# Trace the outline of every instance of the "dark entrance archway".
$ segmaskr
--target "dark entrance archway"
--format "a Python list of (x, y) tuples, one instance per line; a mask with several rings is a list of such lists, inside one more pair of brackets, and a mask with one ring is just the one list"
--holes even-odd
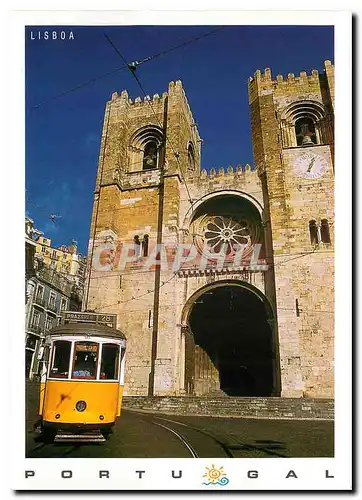
[(218, 283), (205, 287), (194, 296), (188, 314), (189, 335), (186, 344), (185, 382), (189, 393), (204, 395), (221, 391), (230, 396), (266, 397), (279, 394), (278, 383), (274, 323), (271, 308), (265, 296), (251, 285), (230, 282)]

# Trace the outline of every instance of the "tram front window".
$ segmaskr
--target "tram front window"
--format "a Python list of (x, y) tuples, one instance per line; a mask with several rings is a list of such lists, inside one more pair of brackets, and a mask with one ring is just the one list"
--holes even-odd
[(59, 340), (54, 342), (53, 347), (53, 351), (52, 362), (49, 374), (50, 377), (61, 378), (68, 378), (69, 366), (70, 355), (71, 349), (71, 342), (67, 341), (63, 341)]
[(119, 353), (119, 346), (115, 344), (103, 344), (102, 349), (101, 371), (100, 376), (101, 379), (116, 380), (118, 379)]
[(76, 342), (74, 349), (74, 356), (73, 365), (72, 378), (81, 379), (95, 379), (97, 371), (98, 347), (99, 347), (97, 343), (91, 342)]

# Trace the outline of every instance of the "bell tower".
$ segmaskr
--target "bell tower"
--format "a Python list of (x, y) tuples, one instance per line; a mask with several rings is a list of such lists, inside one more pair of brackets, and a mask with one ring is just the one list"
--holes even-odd
[(201, 141), (184, 92), (181, 81), (169, 82), (168, 91), (159, 96), (130, 99), (127, 92), (115, 93), (106, 105), (94, 199), (88, 254), (91, 267), (83, 305), (83, 309), (117, 313), (118, 327), (127, 332), (128, 348), (124, 394), (143, 395), (177, 391), (174, 360), (177, 356), (173, 328), (166, 334), (169, 325), (159, 318), (174, 317), (174, 307), (176, 296), (172, 270), (154, 265), (145, 269), (144, 265), (152, 255), (158, 260), (157, 244), (175, 245), (178, 240), (180, 190), (185, 178), (191, 180), (200, 174), (200, 151)]
[(249, 81), (249, 98), (254, 160), (262, 186), (266, 218), (266, 243), (268, 264), (273, 268), (275, 284), (274, 291), (280, 353), (282, 397), (333, 397), (334, 291), (334, 68), (330, 61), (325, 61), (323, 74), (314, 69), (309, 76), (304, 70), (298, 77), (291, 73), (285, 79), (281, 74), (273, 79), (269, 68), (262, 73), (258, 69)]

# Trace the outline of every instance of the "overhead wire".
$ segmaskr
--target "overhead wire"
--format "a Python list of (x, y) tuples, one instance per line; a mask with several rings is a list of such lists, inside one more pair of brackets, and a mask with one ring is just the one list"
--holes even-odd
[[(96, 277), (98, 279), (118, 277), (125, 276), (129, 276), (148, 273), (155, 272), (154, 269), (145, 269), (141, 270), (133, 269), (126, 272), (122, 270), (110, 271), (95, 270), (95, 272), (103, 273)], [(276, 268), (279, 265), (281, 265), (287, 262), (313, 254), (317, 250), (314, 250), (310, 252), (298, 252), (286, 254), (283, 255), (297, 255), (297, 257), (280, 261), (270, 267)], [(230, 273), (234, 272), (259, 272), (259, 269), (251, 269), (233, 270), (232, 264), (225, 263), (225, 268), (222, 269), (230, 268)], [(273, 260), (273, 258), (264, 257), (259, 264), (254, 264), (257, 266), (269, 265)], [(204, 269), (201, 269), (201, 271), (221, 271), (218, 267), (208, 266)], [(198, 270), (197, 266), (193, 267), (188, 266), (185, 270), (194, 271)], [(179, 273), (178, 272), (185, 269), (184, 265), (189, 263), (187, 261), (175, 272)], [(173, 269), (164, 269), (165, 272), (171, 272)], [(322, 253), (330, 253), (328, 250)], [(325, 286), (323, 285), (318, 285), (318, 287)], [(148, 258), (144, 258), (146, 262)], [(160, 265), (158, 264), (151, 264), (154, 265)], [(239, 267), (243, 267), (241, 264), (238, 268)], [(193, 242), (191, 245), (193, 246)]]
[[(132, 69), (132, 63), (128, 64), (126, 60), (121, 53), (105, 33), (106, 40), (107, 39), (117, 53), (128, 67), (131, 73), (136, 80), (142, 91), (145, 97), (147, 95), (139, 79), (135, 73), (135, 68)], [(183, 174), (182, 168), (178, 160), (178, 158), (172, 144), (168, 139), (166, 134), (164, 139), (170, 146), (173, 152), (179, 166), (180, 172), (184, 182), (189, 198), (188, 200), (192, 207), (193, 202), (188, 188), (186, 180)], [(164, 286), (177, 276), (177, 275), (183, 266), (182, 264), (179, 269), (167, 280), (160, 285), (160, 288)], [(150, 290), (145, 293), (127, 300), (125, 301), (121, 301), (121, 303), (125, 303), (135, 299), (140, 298), (144, 296), (154, 292), (156, 290)], [(159, 121), (157, 114), (156, 114), (150, 101), (147, 100), (156, 119), (161, 127), (163, 128), (161, 123)], [(190, 249), (193, 244), (192, 242)], [(89, 292), (89, 286), (88, 289)]]
[[(147, 95), (138, 77), (135, 73), (135, 68), (146, 62), (148, 62), (167, 53), (187, 45), (202, 38), (210, 35), (224, 28), (220, 27), (205, 34), (178, 45), (154, 55), (133, 63), (128, 63), (110, 39), (105, 35), (109, 42), (113, 47), (124, 62), (124, 66), (115, 69), (100, 76), (87, 81), (51, 98), (53, 99), (57, 98), (79, 89), (97, 80), (105, 77), (124, 69), (129, 69), (136, 80), (145, 97)], [(193, 203), (184, 173), (179, 161), (178, 156), (170, 141), (165, 136), (165, 140), (169, 143), (179, 167), (179, 170), (183, 179), (189, 197), (188, 200), (192, 206)], [(297, 259), (305, 256), (314, 253), (315, 249), (311, 252), (303, 253), (297, 257), (280, 262), (277, 264), (282, 264), (291, 260)], [(163, 286), (172, 280), (179, 272), (183, 266), (182, 266), (174, 273), (175, 274), (160, 286)], [(153, 292), (151, 290), (137, 297), (133, 297), (127, 301), (122, 302), (124, 303), (130, 301)], [(159, 124), (160, 124), (157, 114), (156, 114), (150, 101), (146, 100), (150, 106)], [(50, 102), (48, 100), (33, 107), (38, 107), (46, 102)], [(40, 208), (39, 206), (30, 201), (30, 203)], [(123, 209), (120, 208), (115, 210), (117, 211)], [(123, 207), (129, 209), (130, 207)], [(140, 208), (138, 207), (131, 207), (134, 208)], [(154, 272), (151, 269), (150, 272)], [(115, 274), (118, 275), (117, 271)], [(103, 275), (102, 277), (107, 277)]]
[[(54, 100), (81, 89), (99, 80), (103, 79), (116, 73), (124, 69), (128, 69), (128, 64), (116, 68), (96, 77), (92, 78), (56, 95), (37, 104), (31, 107), (31, 109), (35, 109)], [(141, 61), (136, 61), (137, 66), (151, 61), (168, 53), (186, 46), (199, 40), (203, 38), (211, 35), (227, 27), (223, 26), (214, 29), (202, 35), (193, 38), (177, 45), (169, 48), (153, 55), (140, 60)]]
[[(217, 28), (203, 35), (198, 37), (194, 37), (193, 39), (178, 45), (154, 55), (146, 58), (139, 62), (132, 63), (136, 66), (144, 63), (156, 58), (178, 48), (180, 48), (193, 42), (218, 31), (223, 28)], [(97, 79), (93, 79), (89, 81), (79, 85), (67, 91), (62, 93), (54, 98), (56, 98), (81, 88), (90, 83), (94, 82)], [(113, 71), (101, 76), (104, 77), (106, 76), (122, 69), (128, 68), (132, 73), (131, 67), (126, 61), (120, 53), (119, 54), (122, 59), (126, 65)], [(139, 79), (134, 75), (144, 94), (146, 97), (146, 94)], [(192, 203), (188, 187), (184, 178), (184, 180), (187, 192), (188, 192), (189, 200)], [(86, 304), (88, 304), (88, 300), (90, 281), (90, 276), (89, 279)], [(179, 164), (177, 156), (175, 155), (177, 161), (179, 165), (180, 171), (183, 177), (183, 173), (180, 164)], [(154, 114), (155, 114), (157, 121), (159, 121), (157, 116), (150, 102), (149, 103)], [(110, 39), (106, 36), (109, 42), (113, 45)], [(94, 243), (93, 241), (92, 254), (93, 256)], [(167, 281), (169, 282), (173, 277), (172, 277)], [(170, 144), (170, 145), (173, 150), (172, 144)], [(40, 107), (38, 105), (34, 107)]]
[[(302, 313), (313, 313), (330, 314), (334, 314), (335, 312), (334, 310), (314, 309), (309, 309), (301, 308), (298, 310)], [(102, 310), (105, 308), (113, 307), (120, 304), (126, 302), (122, 302), (118, 301), (117, 303), (110, 304), (102, 306)], [(276, 309), (280, 310), (289, 311), (294, 311), (295, 313), (296, 308), (287, 308), (279, 307)], [(172, 304), (174, 305), (172, 306), (184, 306), (186, 302), (176, 302)], [(127, 308), (127, 312), (133, 312), (140, 311), (140, 309), (138, 308), (131, 309)], [(148, 293), (143, 294), (147, 296)], [(129, 299), (132, 300), (134, 299)]]
[[(128, 63), (122, 54), (109, 37), (105, 34), (104, 34), (106, 38), (110, 44), (128, 68), (133, 76), (137, 82), (145, 98), (147, 94), (143, 86), (135, 72), (137, 67), (137, 61), (133, 63)], [(178, 164), (181, 175), (185, 184), (191, 206), (195, 203), (192, 200), (190, 192), (188, 188), (187, 182), (184, 175), (183, 170), (178, 159), (176, 152), (172, 145), (171, 141), (169, 141), (166, 134), (165, 141), (168, 142), (173, 152)], [(162, 287), (168, 283), (177, 276), (180, 271), (186, 262), (165, 282), (160, 286)], [(146, 101), (149, 105), (159, 125), (162, 126), (154, 109), (150, 100), (146, 99)], [(152, 290), (145, 293), (127, 300), (128, 301), (120, 301), (123, 303), (131, 301), (144, 296), (148, 294), (153, 292), (155, 290)], [(296, 258), (302, 257), (311, 253), (314, 253), (315, 249), (311, 252), (308, 252), (297, 257)], [(193, 246), (194, 242), (190, 245)]]
[[(141, 90), (145, 98), (147, 94), (139, 78), (135, 72), (137, 66), (133, 67), (133, 63), (128, 63), (122, 54), (109, 37), (105, 34), (104, 34), (106, 38), (109, 42), (116, 52), (121, 58), (128, 66), (130, 72), (135, 79)], [(193, 203), (189, 189), (185, 178), (184, 173), (178, 158), (179, 155), (174, 148), (171, 141), (169, 139), (166, 133), (164, 140), (168, 143), (171, 148), (175, 158), (179, 167), (180, 172), (186, 188), (189, 199), (190, 204), (193, 205)], [(163, 128), (163, 127), (156, 113), (150, 100), (146, 99), (146, 101), (150, 107), (160, 127)]]

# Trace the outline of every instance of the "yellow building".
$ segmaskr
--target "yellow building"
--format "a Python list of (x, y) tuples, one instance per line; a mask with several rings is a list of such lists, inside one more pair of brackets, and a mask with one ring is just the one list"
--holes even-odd
[(69, 277), (73, 277), (75, 282), (78, 284), (83, 285), (84, 281), (85, 267), (85, 259), (77, 253), (77, 247), (75, 242), (72, 242), (69, 246), (63, 245), (57, 248), (51, 246), (51, 239), (44, 236), (40, 236), (37, 241), (36, 248), (36, 256), (41, 257), (45, 265), (58, 273), (66, 275)]

